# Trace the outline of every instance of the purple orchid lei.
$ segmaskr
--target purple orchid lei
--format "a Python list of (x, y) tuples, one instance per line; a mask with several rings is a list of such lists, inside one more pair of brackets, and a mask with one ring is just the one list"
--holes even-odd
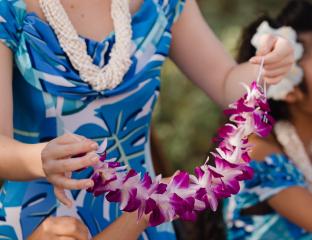
[(162, 176), (157, 176), (153, 181), (147, 172), (143, 177), (138, 173), (133, 170), (127, 171), (127, 167), (122, 165), (114, 159), (106, 159), (106, 155), (107, 139), (101, 145), (100, 163), (93, 166), (94, 170), (92, 177), (95, 186), (87, 190), (97, 196), (106, 193), (106, 199), (111, 202), (119, 202), (121, 210), (128, 212), (138, 212), (138, 218), (141, 218), (143, 214), (149, 214), (149, 222), (150, 226), (155, 226), (165, 222), (180, 218), (184, 220), (195, 220), (197, 213), (209, 208), (215, 211), (218, 205), (218, 201), (222, 199), (238, 193), (240, 187), (239, 182), (251, 178), (253, 174), (252, 170), (248, 165), (250, 158), (248, 154), (251, 147), (248, 143), (248, 136), (253, 133), (263, 137), (267, 136), (272, 129), (273, 120), (269, 114), (269, 107), (263, 89), (254, 81), (250, 88), (244, 84), (247, 92), (243, 97), (236, 102), (230, 105), (229, 109), (225, 110), (225, 114), (230, 116), (230, 122), (219, 130), (217, 140), (219, 144), (215, 152), (210, 153), (214, 159), (214, 166), (208, 165), (209, 157), (203, 166), (195, 167), (195, 176), (183, 171), (179, 171), (173, 176), (168, 184), (162, 182)]

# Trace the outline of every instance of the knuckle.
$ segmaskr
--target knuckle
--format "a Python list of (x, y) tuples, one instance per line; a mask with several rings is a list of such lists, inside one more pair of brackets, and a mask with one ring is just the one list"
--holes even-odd
[(72, 134), (68, 133), (66, 133), (62, 135), (63, 140), (64, 139), (67, 139), (72, 137)]
[(42, 161), (46, 161), (48, 159), (49, 155), (48, 153), (50, 152), (47, 150), (48, 145), (47, 147), (42, 150), (41, 153), (41, 157)]
[(43, 171), (44, 172), (46, 176), (50, 175), (50, 168), (48, 164), (44, 163), (43, 163), (42, 167)]
[(41, 224), (43, 232), (47, 233), (47, 232), (51, 231), (51, 229), (54, 223), (54, 219), (52, 217), (48, 217), (42, 224), (42, 226)]
[(69, 219), (70, 231), (75, 232), (79, 229), (80, 222), (75, 218), (72, 217)]

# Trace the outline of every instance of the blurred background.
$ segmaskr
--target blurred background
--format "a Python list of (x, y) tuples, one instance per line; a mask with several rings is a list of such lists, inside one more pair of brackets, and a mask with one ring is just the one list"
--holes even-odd
[[(154, 116), (153, 125), (157, 146), (157, 153), (166, 165), (158, 168), (162, 173), (171, 174), (177, 169), (182, 169), (192, 172), (194, 167), (204, 162), (208, 153), (212, 149), (211, 140), (215, 134), (217, 129), (224, 121), (221, 109), (216, 105), (204, 94), (194, 86), (183, 75), (170, 60), (168, 60), (163, 71), (161, 92)], [(235, 57), (237, 44), (239, 40), (241, 29), (263, 13), (268, 13), (273, 15), (283, 7), (288, 0), (197, 0), (198, 3), (205, 18), (218, 37), (224, 44), (227, 50)], [(220, 240), (224, 239), (223, 225), (220, 208), (217, 213), (213, 213), (207, 212), (200, 216), (197, 223), (185, 223), (177, 222), (176, 225), (180, 230), (181, 234), (180, 239), (211, 239)], [(160, 168), (165, 167), (168, 171)]]

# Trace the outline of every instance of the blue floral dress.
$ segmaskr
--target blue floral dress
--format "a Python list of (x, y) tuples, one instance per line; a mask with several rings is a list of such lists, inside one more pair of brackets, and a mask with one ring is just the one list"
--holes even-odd
[(255, 240), (312, 240), (312, 233), (307, 232), (272, 210), (262, 215), (250, 215), (242, 214), (242, 210), (264, 202), (271, 197), (277, 194), (283, 190), (294, 186), (307, 187), (306, 183), (302, 174), (289, 160), (285, 155), (275, 154), (269, 156), (263, 161), (252, 161), (251, 166), (254, 170), (254, 178), (244, 182), (240, 193), (225, 201), (224, 215), (228, 230), (227, 235), (229, 240), (243, 240), (241, 239)]
[[(50, 26), (35, 14), (27, 12), (25, 3), (21, 0), (0, 0), (0, 40), (11, 49), (14, 55), (14, 77), (13, 84), (14, 106), (14, 138), (25, 143), (37, 143), (46, 141), (61, 135), (66, 131), (82, 135), (99, 142), (108, 137), (108, 158), (115, 158), (141, 173), (148, 171), (153, 175), (149, 146), (149, 132), (152, 113), (160, 91), (160, 73), (165, 59), (168, 55), (171, 39), (171, 27), (181, 12), (184, 4), (184, 0), (144, 0), (139, 10), (132, 18), (133, 36), (132, 66), (119, 86), (112, 90), (96, 92), (89, 85), (82, 81), (61, 48), (57, 38)], [(26, 239), (47, 216), (75, 216), (84, 222), (93, 236), (97, 234), (115, 220), (120, 214), (119, 205), (107, 202), (103, 196), (96, 198), (85, 191), (70, 191), (66, 193), (74, 202), (73, 207), (69, 209), (59, 203), (56, 199), (51, 185), (44, 179), (28, 182), (5, 181), (0, 194), (0, 239)], [(93, 57), (94, 63), (102, 67), (107, 63), (114, 41), (114, 32), (100, 42), (81, 37), (86, 41), (88, 54)], [(175, 235), (171, 224), (167, 223), (154, 228), (148, 228), (142, 235), (140, 239), (175, 239)], [(88, 169), (82, 172), (75, 173), (73, 177), (79, 179), (89, 177), (92, 172)]]

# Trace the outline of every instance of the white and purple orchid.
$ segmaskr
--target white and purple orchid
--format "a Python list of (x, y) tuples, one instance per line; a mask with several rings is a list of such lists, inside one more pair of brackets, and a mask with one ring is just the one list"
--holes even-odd
[(101, 194), (105, 194), (108, 201), (120, 203), (121, 210), (129, 212), (133, 212), (137, 211), (139, 219), (144, 214), (149, 214), (149, 222), (151, 226), (155, 226), (167, 221), (171, 221), (177, 218), (188, 220), (195, 220), (197, 213), (208, 208), (216, 210), (220, 199), (229, 197), (234, 194), (237, 194), (240, 188), (240, 181), (252, 178), (252, 170), (248, 165), (250, 159), (248, 155), (250, 148), (248, 144), (248, 136), (253, 133), (263, 137), (267, 136), (270, 132), (272, 128), (273, 120), (268, 114), (269, 108), (262, 88), (254, 81), (250, 88), (246, 87), (247, 92), (243, 97), (233, 104), (225, 112), (230, 118), (231, 123), (227, 124), (219, 130), (217, 139), (219, 146), (212, 155), (214, 162), (214, 166), (208, 164), (208, 159), (204, 165), (195, 168), (195, 175), (180, 171), (175, 174), (167, 184), (162, 182), (161, 176), (157, 176), (153, 181), (147, 173), (143, 177), (133, 170), (127, 172), (125, 166), (123, 166), (114, 159), (106, 160), (106, 152), (107, 140), (104, 141), (100, 148), (102, 153), (100, 157), (101, 162), (94, 166), (94, 171), (92, 178), (94, 182), (94, 186), (87, 190), (97, 196)]

